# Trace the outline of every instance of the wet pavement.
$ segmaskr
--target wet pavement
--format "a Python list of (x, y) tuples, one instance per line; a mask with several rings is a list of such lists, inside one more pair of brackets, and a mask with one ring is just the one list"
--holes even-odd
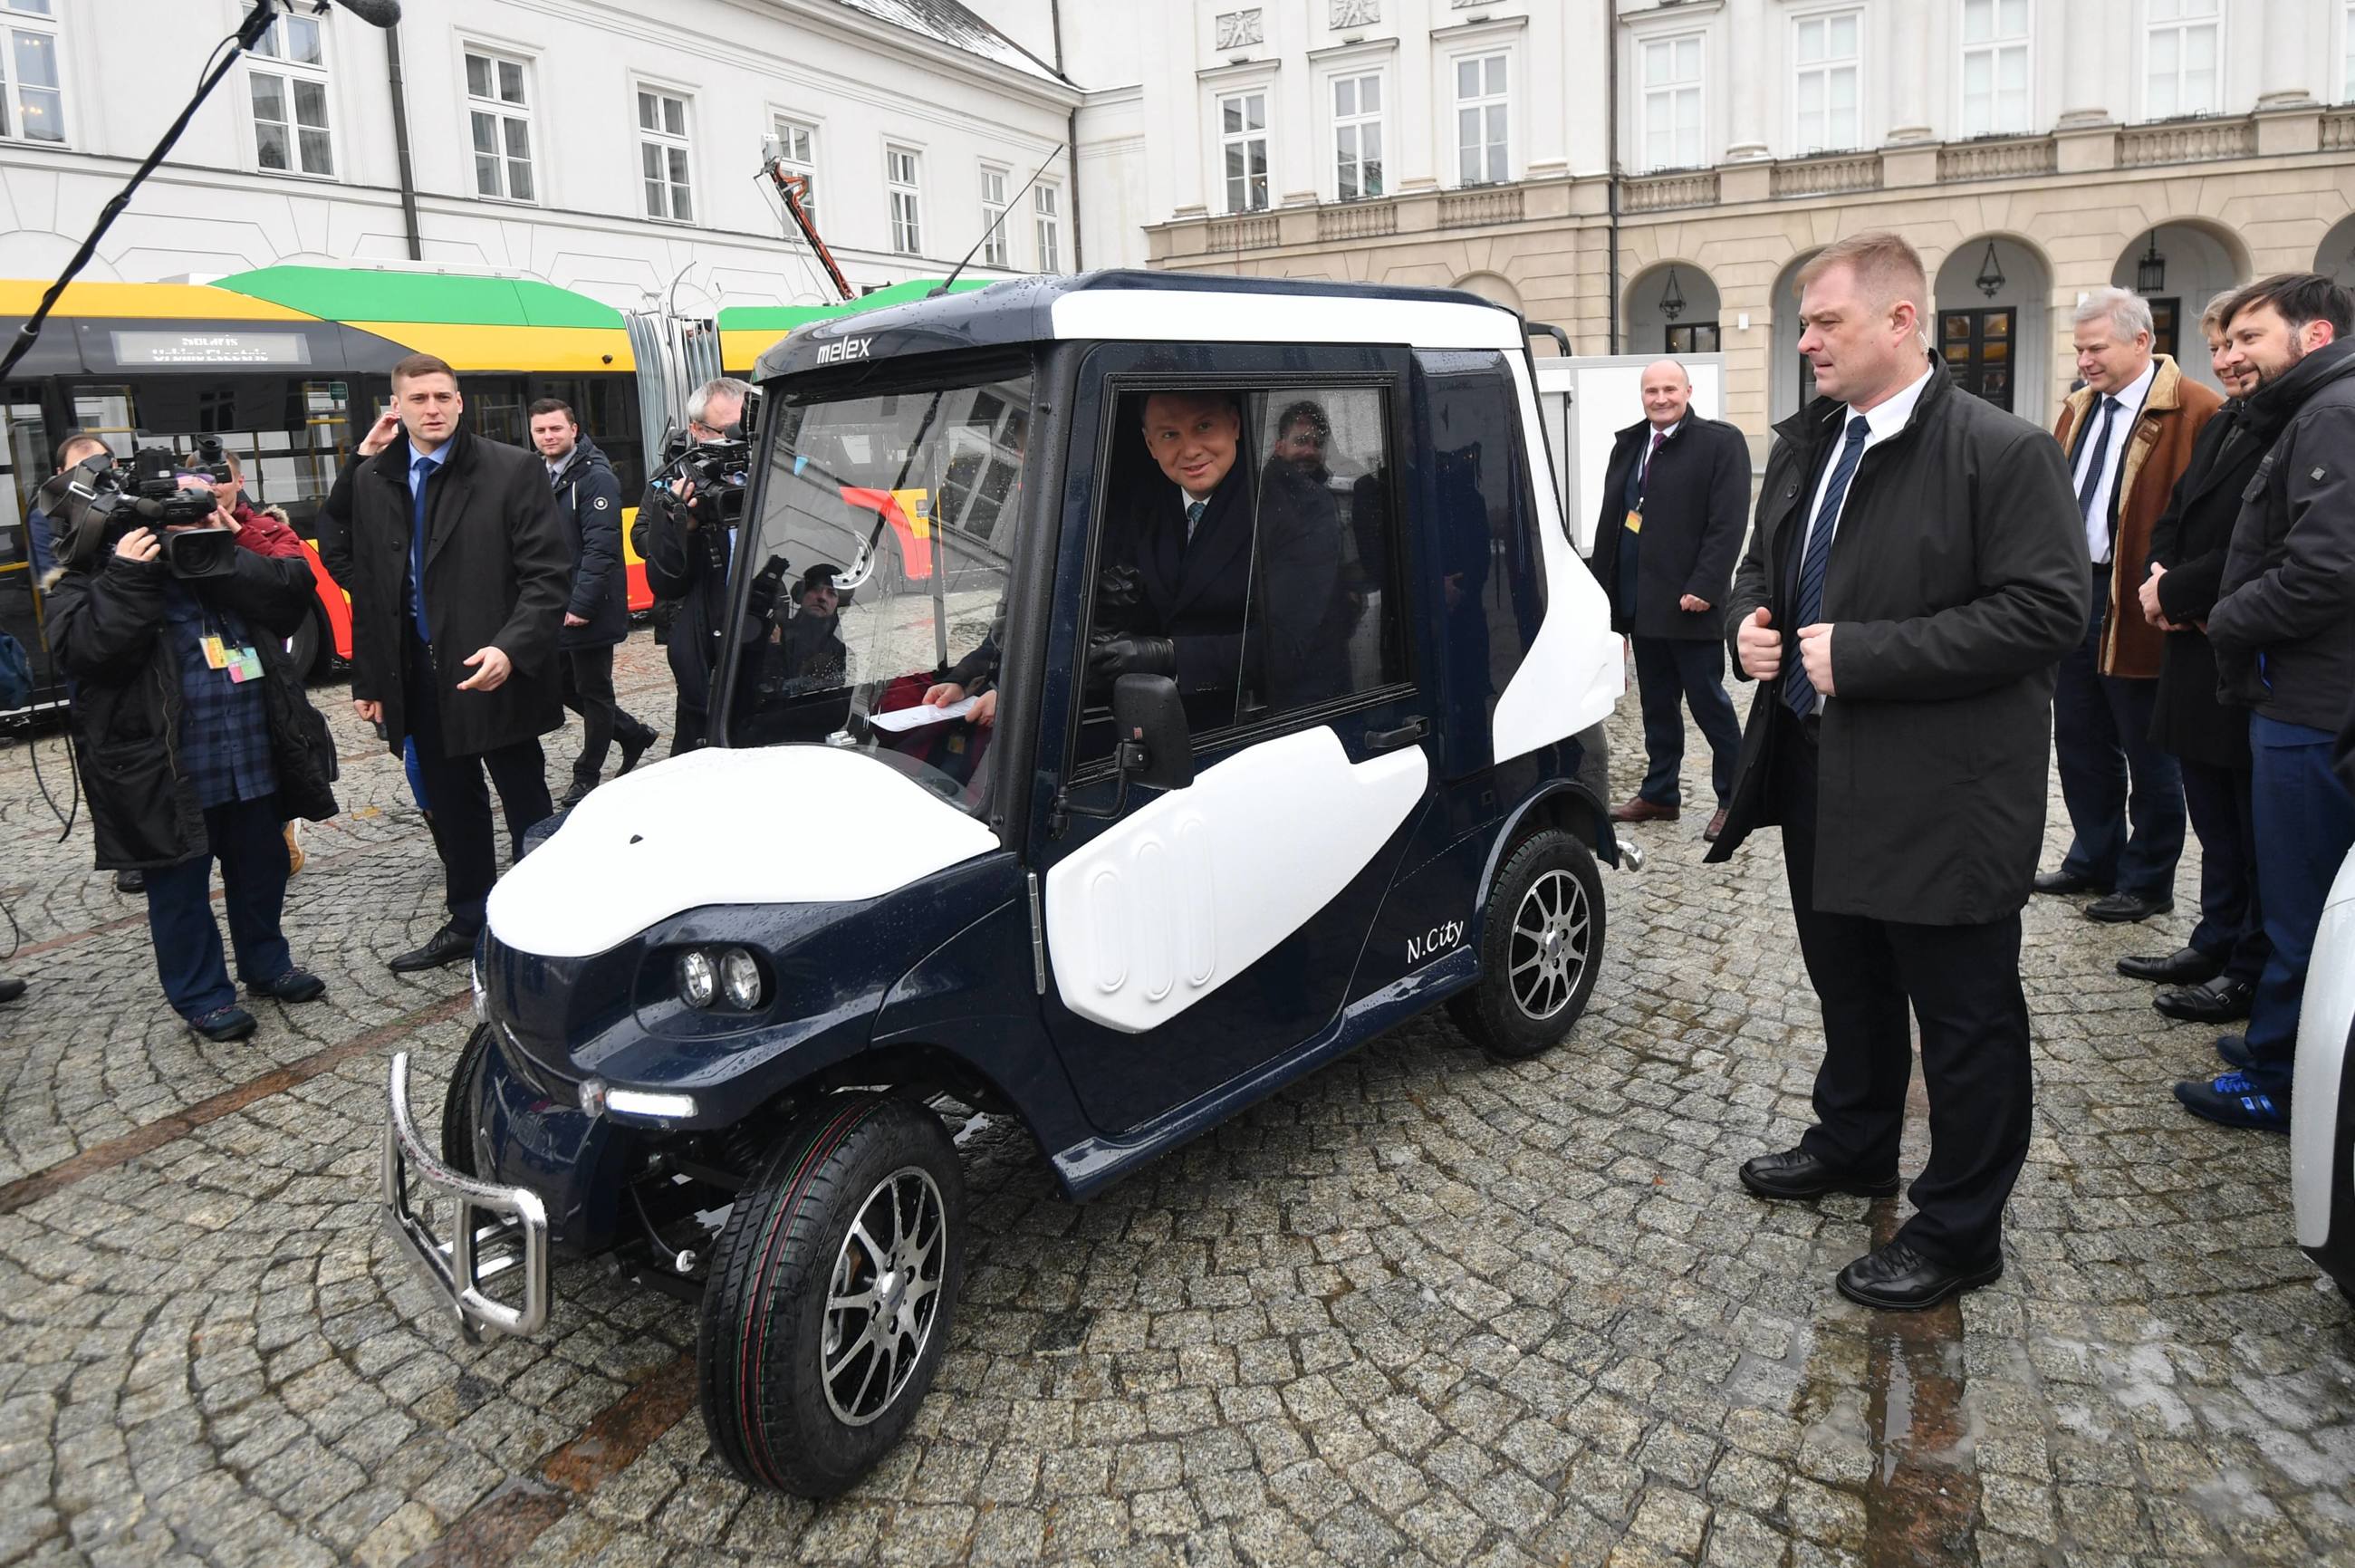
[[(433, 1311), (378, 1225), (374, 1185), (387, 1055), (414, 1051), (426, 1120), (469, 1022), (463, 970), (395, 978), (382, 964), (438, 924), (438, 869), (397, 766), (322, 686), (344, 753), (343, 816), (308, 828), (285, 922), (298, 958), (329, 981), (323, 1003), (259, 1007), (261, 1034), (234, 1046), (192, 1040), (156, 990), (140, 904), (90, 870), (86, 822), (60, 844), (32, 768), (66, 801), (62, 744), (0, 742), (0, 887), (22, 928), (27, 1000), (0, 1010), (0, 1563), (1220, 1563), (2208, 1564), (2355, 1563), (2355, 1313), (2292, 1246), (2286, 1140), (2196, 1124), (2168, 1095), (2174, 1078), (2214, 1071), (2211, 1031), (2166, 1022), (2113, 961), (2180, 944), (2195, 901), (2196, 850), (2179, 876), (2179, 913), (2120, 931), (2045, 899), (2030, 909), (2025, 963), (2036, 1028), (2038, 1117), (1998, 1285), (1917, 1317), (1872, 1315), (1837, 1297), (1830, 1275), (1902, 1218), (1902, 1201), (1764, 1205), (1739, 1190), (1734, 1165), (1803, 1128), (1818, 1024), (1796, 957), (1772, 834), (1721, 869), (1700, 865), (1700, 812), (1642, 833), (1647, 869), (1607, 876), (1609, 956), (1590, 1012), (1566, 1044), (1532, 1063), (1486, 1061), (1436, 1013), (1397, 1031), (1079, 1207), (1058, 1199), (1039, 1153), (1003, 1121), (968, 1129), (969, 1285), (942, 1374), (908, 1441), (847, 1497), (819, 1507), (747, 1492), (709, 1456), (694, 1403), (694, 1309), (578, 1264), (559, 1269), (548, 1336), (468, 1349)], [(623, 651), (623, 702), (668, 731), (668, 677), (643, 631)], [(1638, 744), (1632, 700), (1613, 722), (1623, 788)], [(1696, 736), (1684, 786), (1696, 805), (1708, 789)]]

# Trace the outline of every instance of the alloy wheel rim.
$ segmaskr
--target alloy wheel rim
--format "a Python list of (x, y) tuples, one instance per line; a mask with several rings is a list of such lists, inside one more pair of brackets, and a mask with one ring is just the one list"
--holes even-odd
[(1515, 913), (1508, 956), (1509, 987), (1514, 1002), (1526, 1017), (1540, 1022), (1556, 1017), (1568, 1007), (1586, 972), (1591, 939), (1591, 916), (1584, 888), (1571, 873), (1557, 869), (1545, 872), (1529, 888)]
[(877, 1420), (896, 1403), (922, 1358), (937, 1321), (946, 1258), (945, 1208), (939, 1189), (929, 1173), (911, 1165), (883, 1178), (859, 1205), (832, 1269), (818, 1351), (820, 1379), (830, 1410), (843, 1423), (858, 1427)]

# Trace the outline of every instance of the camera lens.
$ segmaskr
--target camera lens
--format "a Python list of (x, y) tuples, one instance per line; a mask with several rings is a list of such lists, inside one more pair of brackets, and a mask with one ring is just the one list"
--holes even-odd
[(680, 955), (677, 965), (677, 987), (681, 1000), (688, 1007), (698, 1009), (709, 1007), (716, 997), (718, 981), (717, 969), (709, 955), (701, 949), (690, 949)]
[(719, 974), (722, 991), (730, 1007), (744, 1011), (751, 1011), (759, 1006), (762, 998), (762, 987), (758, 965), (749, 952), (739, 946), (723, 951), (719, 960)]

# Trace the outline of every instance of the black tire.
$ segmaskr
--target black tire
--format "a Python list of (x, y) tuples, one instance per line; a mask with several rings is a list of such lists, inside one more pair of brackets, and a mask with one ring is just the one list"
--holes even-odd
[(474, 1145), (474, 1107), (476, 1102), (476, 1085), (492, 1043), (490, 1025), (479, 1023), (469, 1036), (453, 1068), (446, 1089), (441, 1131), (442, 1154), (444, 1164), (461, 1175), (477, 1176)]
[(306, 684), (319, 677), (325, 672), (322, 650), (327, 645), (321, 613), (314, 604), (295, 632), (285, 639), (285, 646), (292, 667), (298, 680)]
[[(922, 1403), (945, 1351), (961, 1283), (965, 1197), (959, 1159), (937, 1115), (902, 1097), (861, 1093), (829, 1096), (794, 1120), (757, 1176), (738, 1196), (718, 1242), (699, 1317), (698, 1363), (702, 1409), (712, 1448), (747, 1482), (812, 1499), (833, 1496), (853, 1484), (891, 1449)], [(871, 1297), (882, 1280), (889, 1296), (846, 1308), (832, 1305), (837, 1295)], [(888, 1363), (873, 1331), (880, 1322), (894, 1350)], [(884, 1256), (852, 1238), (854, 1221)], [(910, 1284), (931, 1287), (911, 1296)]]
[(1448, 1014), (1472, 1041), (1494, 1056), (1508, 1059), (1530, 1058), (1559, 1043), (1583, 1012), (1594, 985), (1604, 946), (1604, 905), (1599, 874), (1588, 847), (1566, 831), (1545, 828), (1517, 845), (1493, 885), (1484, 913), (1479, 980), (1447, 1000)]

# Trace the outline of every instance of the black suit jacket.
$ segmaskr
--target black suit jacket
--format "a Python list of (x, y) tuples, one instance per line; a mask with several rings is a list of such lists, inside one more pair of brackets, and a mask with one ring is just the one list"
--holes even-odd
[[(1636, 603), (1632, 618), (1617, 601), (1617, 582), (1629, 478), (1650, 442), (1650, 425), (1641, 421), (1616, 432), (1589, 566), (1613, 602), (1613, 630), (1638, 636), (1705, 641), (1721, 637), (1734, 565), (1742, 547), (1750, 491), (1750, 458), (1747, 442), (1736, 426), (1689, 413), (1654, 458), (1646, 477), (1642, 528), (1636, 566)], [(1708, 612), (1687, 613), (1679, 603), (1689, 593), (1712, 606)]]
[(1176, 645), (1177, 680), (1181, 692), (1234, 691), (1243, 669), (1243, 635), (1250, 597), (1255, 490), (1248, 465), (1240, 457), (1214, 492), (1190, 544), (1187, 539), (1184, 490), (1156, 475), (1132, 501), (1128, 516), (1129, 557), (1139, 575), (1142, 599), (1135, 624), (1118, 628), (1168, 636)]
[(2165, 635), (2150, 738), (2157, 745), (2186, 760), (2215, 766), (2246, 768), (2250, 763), (2247, 707), (2219, 700), (2216, 655), (2205, 633), (2190, 624), (2205, 621), (2216, 600), (2232, 530), (2242, 508), (2242, 496), (2264, 454), (2264, 445), (2246, 429), (2243, 404), (2228, 401), (2201, 429), (2184, 473), (2175, 485), (2167, 509), (2154, 523), (2147, 561), (2133, 581), (2147, 579), (2149, 563), (2166, 566), (2158, 594), (2166, 615), (2187, 629)]

